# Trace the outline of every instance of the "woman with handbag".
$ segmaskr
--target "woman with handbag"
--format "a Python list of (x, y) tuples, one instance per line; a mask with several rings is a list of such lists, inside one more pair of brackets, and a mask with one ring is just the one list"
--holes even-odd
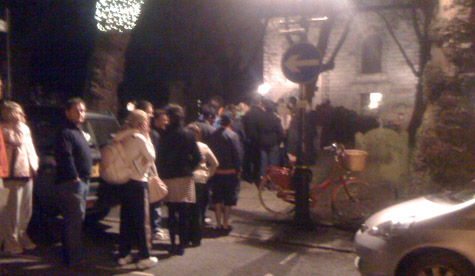
[(120, 214), (120, 231), (119, 254), (118, 265), (125, 265), (133, 262), (131, 250), (135, 241), (139, 251), (139, 260), (136, 265), (140, 269), (144, 269), (152, 267), (158, 264), (158, 258), (150, 256), (151, 244), (151, 236), (148, 210), (149, 206), (148, 191), (148, 175), (150, 167), (154, 164), (155, 156), (155, 151), (149, 136), (150, 129), (148, 116), (143, 110), (133, 110), (127, 116), (125, 125), (123, 130), (115, 134), (114, 139), (114, 143), (122, 143), (123, 149), (131, 163), (130, 174), (130, 180), (126, 183), (118, 186), (121, 207)]
[(9, 190), (8, 200), (4, 211), (0, 217), (0, 223), (1, 227), (0, 240), (3, 245), (4, 252), (11, 254), (21, 254), (24, 250), (30, 250), (37, 247), (31, 240), (26, 233), (27, 227), (32, 215), (32, 206), (33, 178), (38, 168), (38, 157), (34, 147), (30, 130), (25, 123), (25, 116), (22, 107), (18, 104), (14, 102), (5, 102), (2, 108), (1, 114), (2, 120), (2, 133), (4, 138), (10, 172), (8, 177), (4, 178), (3, 184), (4, 188)]
[[(167, 105), (166, 111), (169, 118), (169, 123), (165, 131), (160, 140), (157, 158), (157, 168), (160, 176), (168, 188), (168, 195), (164, 200), (168, 206), (168, 223), (171, 245), (169, 252), (172, 255), (183, 255), (185, 246), (188, 242), (187, 238), (188, 234), (188, 218), (191, 207), (196, 201), (194, 182), (192, 178), (193, 174), (201, 159), (200, 151), (192, 134), (186, 131), (183, 125), (184, 115), (184, 111), (181, 106), (174, 104)], [(177, 233), (179, 238), (179, 243), (176, 245), (176, 237)]]

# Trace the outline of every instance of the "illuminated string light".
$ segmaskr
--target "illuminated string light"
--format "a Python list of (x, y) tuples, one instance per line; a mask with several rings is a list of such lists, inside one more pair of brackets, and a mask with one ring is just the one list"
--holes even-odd
[(120, 32), (133, 29), (139, 16), (141, 11), (141, 7), (144, 2), (143, 0), (97, 0), (96, 5), (95, 19), (97, 22), (97, 28), (101, 31), (105, 32), (113, 30)]

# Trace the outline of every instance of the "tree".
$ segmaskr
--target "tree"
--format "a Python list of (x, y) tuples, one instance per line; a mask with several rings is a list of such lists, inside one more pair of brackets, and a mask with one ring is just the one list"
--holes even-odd
[(97, 110), (106, 110), (117, 114), (118, 108), (118, 103), (117, 90), (123, 78), (125, 54), (130, 38), (130, 30), (135, 27), (135, 23), (140, 13), (143, 0), (98, 0), (96, 3), (96, 11), (95, 18), (97, 21), (97, 27), (100, 32), (97, 37), (95, 48), (90, 61), (90, 75), (86, 90), (86, 100), (89, 108)]
[(414, 178), (412, 190), (416, 189), (419, 192), (427, 192), (467, 185), (475, 177), (475, 92), (473, 88), (475, 83), (475, 54), (473, 42), (475, 35), (475, 14), (473, 0), (446, 0), (438, 2), (435, 19), (430, 26), (430, 30), (432, 45), (432, 56), (423, 73), (423, 97), (427, 99), (426, 107), (421, 125), (416, 138), (416, 150), (414, 156)]

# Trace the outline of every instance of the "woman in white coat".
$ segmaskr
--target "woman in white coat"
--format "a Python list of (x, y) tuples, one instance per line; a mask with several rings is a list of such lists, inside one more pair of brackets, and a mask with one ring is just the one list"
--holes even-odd
[(30, 250), (36, 248), (36, 245), (31, 241), (26, 232), (32, 213), (33, 178), (38, 168), (38, 157), (34, 147), (30, 130), (25, 123), (25, 116), (22, 107), (18, 104), (14, 102), (5, 102), (2, 108), (2, 128), (9, 165), (10, 175), (3, 182), (4, 188), (9, 190), (9, 194), (7, 204), (2, 214), (0, 214), (0, 243), (3, 243), (3, 251), (9, 254), (20, 254), (25, 250)]
[(149, 136), (150, 129), (148, 116), (143, 110), (134, 110), (129, 113), (126, 120), (125, 128), (114, 136), (114, 142), (121, 142), (125, 152), (131, 162), (130, 177), (130, 181), (122, 185), (118, 186), (121, 204), (120, 219), (120, 230), (119, 257), (118, 261), (119, 265), (125, 265), (133, 262), (131, 251), (134, 241), (138, 248), (139, 261), (137, 263), (138, 269), (145, 269), (154, 266), (158, 263), (158, 258), (150, 256), (151, 244), (151, 238), (148, 208), (149, 204), (148, 197), (148, 175), (150, 168), (154, 163), (155, 157), (155, 150)]

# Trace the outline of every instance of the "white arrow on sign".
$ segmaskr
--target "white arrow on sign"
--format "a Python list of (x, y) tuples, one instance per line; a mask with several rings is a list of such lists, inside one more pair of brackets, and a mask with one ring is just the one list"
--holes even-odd
[(307, 59), (299, 60), (299, 55), (292, 55), (285, 61), (284, 66), (288, 68), (291, 72), (296, 73), (300, 72), (299, 68), (297, 67), (302, 67), (315, 66), (319, 65), (319, 59)]

